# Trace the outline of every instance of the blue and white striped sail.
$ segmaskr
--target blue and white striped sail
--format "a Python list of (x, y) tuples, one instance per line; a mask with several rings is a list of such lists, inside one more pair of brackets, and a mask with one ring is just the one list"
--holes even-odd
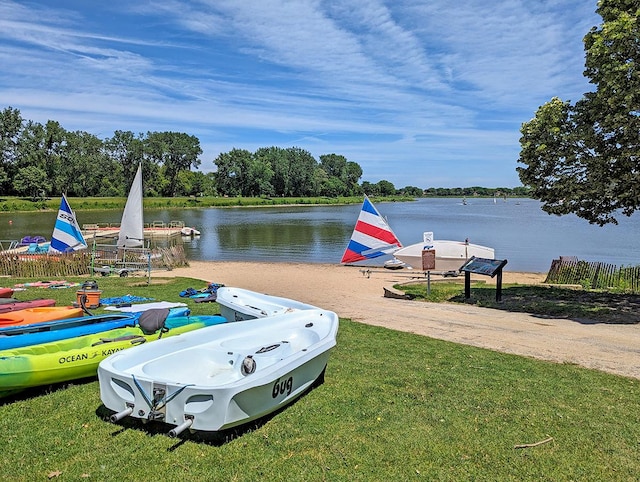
[(86, 242), (79, 227), (74, 213), (71, 209), (65, 195), (63, 194), (61, 202), (53, 232), (49, 250), (50, 253), (61, 252), (69, 252), (87, 248)]

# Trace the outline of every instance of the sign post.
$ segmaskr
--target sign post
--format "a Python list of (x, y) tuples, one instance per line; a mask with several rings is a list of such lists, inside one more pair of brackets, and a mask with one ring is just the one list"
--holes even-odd
[(433, 232), (423, 232), (423, 240), (424, 246), (422, 252), (422, 268), (427, 274), (427, 295), (430, 296), (430, 271), (435, 269), (435, 265), (436, 253), (434, 248), (433, 250)]

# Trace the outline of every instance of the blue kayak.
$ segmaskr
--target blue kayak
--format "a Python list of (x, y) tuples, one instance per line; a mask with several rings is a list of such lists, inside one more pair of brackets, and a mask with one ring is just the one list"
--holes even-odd
[[(143, 312), (138, 313), (106, 314), (94, 315), (21, 326), (0, 328), (0, 350), (23, 347), (93, 334), (120, 328), (136, 326), (138, 320)], [(176, 317), (182, 317), (189, 314), (189, 310), (185, 308), (171, 308), (167, 320)]]

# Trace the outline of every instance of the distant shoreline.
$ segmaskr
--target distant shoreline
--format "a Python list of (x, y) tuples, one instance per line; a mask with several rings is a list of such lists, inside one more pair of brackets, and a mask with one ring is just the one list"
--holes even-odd
[[(325, 197), (287, 197), (283, 198), (273, 197), (193, 197), (187, 197), (170, 198), (156, 197), (146, 197), (143, 201), (145, 210), (176, 209), (251, 207), (321, 206), (326, 205), (349, 205), (362, 203), (363, 197), (359, 196), (331, 198)], [(40, 212), (55, 212), (59, 209), (60, 197), (53, 197), (38, 201), (34, 201), (21, 197), (0, 197), (0, 214)], [(78, 212), (103, 210), (123, 210), (126, 202), (126, 197), (78, 198), (68, 197), (69, 204), (74, 211)], [(372, 200), (377, 203), (392, 202), (412, 202), (418, 199), (460, 199), (465, 196), (425, 196), (421, 197), (399, 196), (371, 196)], [(495, 196), (467, 196), (468, 199), (493, 199)], [(531, 198), (511, 196), (507, 198), (514, 200)]]

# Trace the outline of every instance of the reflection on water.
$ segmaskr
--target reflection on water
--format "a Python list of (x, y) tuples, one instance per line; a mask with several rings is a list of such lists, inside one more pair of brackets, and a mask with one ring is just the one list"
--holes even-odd
[[(421, 241), (423, 231), (433, 231), (436, 239), (469, 240), (474, 243), (494, 247), (497, 258), (508, 260), (506, 270), (547, 272), (552, 259), (562, 256), (576, 256), (583, 260), (608, 262), (619, 265), (640, 265), (640, 248), (634, 240), (640, 231), (640, 216), (619, 217), (620, 226), (595, 227), (574, 216), (554, 217), (541, 212), (538, 201), (525, 200), (470, 199), (464, 206), (460, 199), (426, 199), (403, 203), (376, 203), (377, 208), (386, 218), (399, 239), (406, 245)], [(209, 260), (285, 261), (305, 263), (338, 263), (350, 237), (360, 209), (360, 205), (344, 206), (320, 206), (240, 208), (174, 209), (145, 211), (145, 222), (182, 220), (201, 231), (201, 237), (184, 238), (184, 248), (189, 260)], [(40, 213), (0, 214), (0, 239), (19, 239), (27, 235), (41, 235), (50, 238), (55, 220), (56, 212)], [(78, 223), (119, 223), (121, 214), (117, 211), (77, 211)]]

